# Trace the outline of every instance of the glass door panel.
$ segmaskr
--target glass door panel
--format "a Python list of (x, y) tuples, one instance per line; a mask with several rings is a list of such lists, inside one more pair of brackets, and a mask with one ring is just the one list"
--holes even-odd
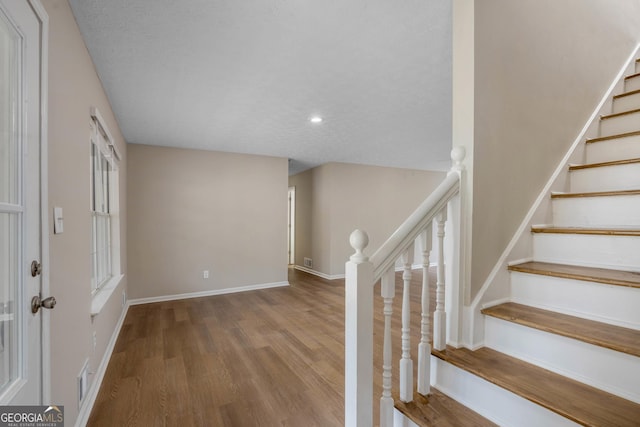
[(10, 385), (17, 377), (17, 367), (18, 353), (16, 322), (14, 316), (14, 310), (17, 290), (18, 276), (17, 266), (19, 265), (18, 214), (10, 213), (0, 213), (0, 391)]
[(19, 325), (15, 312), (20, 280), (20, 267), (22, 263), (22, 221), (24, 209), (20, 195), (21, 175), (22, 171), (20, 129), (21, 124), (20, 93), (21, 37), (0, 8), (0, 395), (20, 377), (18, 367), (21, 354), (21, 347), (18, 341)]
[(20, 40), (13, 27), (8, 21), (7, 17), (0, 10), (0, 203), (9, 203), (14, 204), (18, 203), (19, 185), (18, 179), (19, 175), (17, 169), (19, 165), (19, 143), (18, 139), (19, 123), (18, 105), (19, 99), (18, 69), (19, 65), (18, 50)]

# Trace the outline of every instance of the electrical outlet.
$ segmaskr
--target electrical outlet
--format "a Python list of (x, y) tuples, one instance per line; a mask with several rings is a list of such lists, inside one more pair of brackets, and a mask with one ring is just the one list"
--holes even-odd
[(313, 263), (311, 258), (304, 257), (304, 267), (311, 268), (313, 267)]
[(97, 345), (97, 333), (94, 331), (92, 334), (92, 341), (93, 349), (95, 352)]
[(122, 306), (124, 307), (126, 304), (127, 300), (126, 295), (126, 293), (123, 289), (122, 294)]
[(204, 270), (203, 273), (203, 279), (208, 279), (209, 277), (209, 270)]

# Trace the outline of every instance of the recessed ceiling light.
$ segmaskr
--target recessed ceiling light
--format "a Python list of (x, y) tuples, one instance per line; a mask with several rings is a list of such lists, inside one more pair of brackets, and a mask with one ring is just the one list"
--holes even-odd
[(317, 124), (322, 122), (323, 121), (322, 117), (318, 116), (313, 116), (309, 119), (311, 123), (313, 123)]

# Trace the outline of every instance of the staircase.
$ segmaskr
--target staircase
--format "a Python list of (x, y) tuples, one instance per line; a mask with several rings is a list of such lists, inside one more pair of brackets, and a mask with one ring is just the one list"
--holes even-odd
[[(369, 240), (366, 233), (356, 229), (349, 240), (355, 251), (346, 265), (345, 296), (345, 424), (350, 427), (370, 427), (378, 418), (382, 427), (410, 427), (425, 425), (544, 427), (551, 426), (640, 426), (640, 60), (635, 60), (635, 71), (625, 78), (622, 91), (611, 99), (611, 112), (598, 118), (599, 137), (585, 140), (583, 164), (568, 165), (566, 192), (550, 194), (551, 224), (531, 226), (531, 259), (508, 265), (509, 290), (505, 298), (479, 310), (479, 303), (463, 304), (467, 294), (464, 221), (464, 149), (456, 147), (452, 152), (453, 167), (444, 181), (370, 258), (365, 252)], [(422, 278), (418, 307), (412, 307), (412, 264), (415, 254), (421, 254)], [(379, 282), (382, 314), (374, 347), (373, 317), (374, 284)], [(372, 376), (382, 377), (378, 416), (374, 414)], [(437, 274), (435, 287), (428, 275), (432, 245), (437, 251)], [(484, 329), (484, 340), (480, 349), (454, 348), (446, 343), (474, 343)], [(470, 412), (446, 410), (462, 403)], [(401, 282), (396, 283), (396, 265), (402, 264)], [(402, 306), (394, 305), (398, 286)], [(473, 319), (485, 325), (478, 332)], [(374, 348), (379, 362), (372, 366)]]
[(635, 73), (625, 78), (624, 92), (613, 97), (612, 112), (600, 118), (598, 138), (585, 140), (585, 164), (569, 166), (569, 192), (551, 194), (553, 225), (533, 226), (533, 261), (510, 265), (511, 301), (481, 310), (485, 317), (485, 347), (475, 351), (450, 348), (432, 352), (432, 385), (501, 426), (640, 426), (640, 59), (635, 64)]

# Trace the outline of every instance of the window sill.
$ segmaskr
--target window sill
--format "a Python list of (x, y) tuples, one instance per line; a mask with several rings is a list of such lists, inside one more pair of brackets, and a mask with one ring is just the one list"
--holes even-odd
[(92, 297), (91, 306), (91, 316), (93, 317), (99, 314), (102, 310), (108, 301), (115, 290), (121, 282), (125, 275), (121, 274), (111, 278), (106, 284), (101, 287), (99, 291), (95, 293)]

